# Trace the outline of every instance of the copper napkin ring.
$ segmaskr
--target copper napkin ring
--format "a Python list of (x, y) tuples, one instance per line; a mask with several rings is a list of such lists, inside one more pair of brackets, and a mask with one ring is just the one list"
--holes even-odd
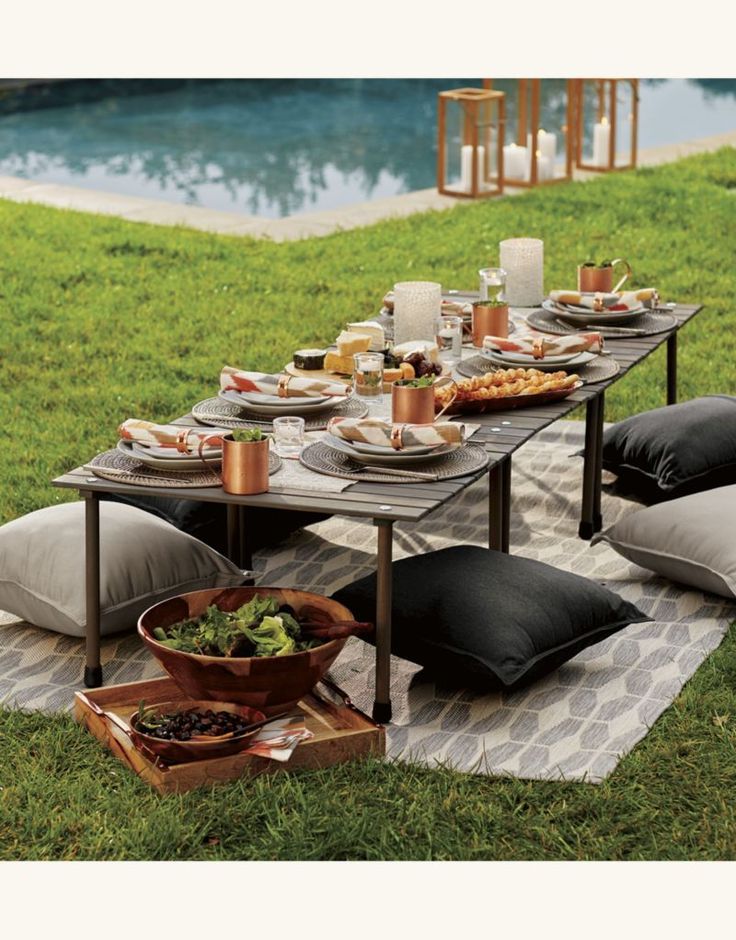
[(405, 425), (401, 424), (399, 425), (393, 425), (391, 431), (390, 440), (392, 448), (397, 451), (402, 449), (404, 445), (403, 442), (403, 432)]

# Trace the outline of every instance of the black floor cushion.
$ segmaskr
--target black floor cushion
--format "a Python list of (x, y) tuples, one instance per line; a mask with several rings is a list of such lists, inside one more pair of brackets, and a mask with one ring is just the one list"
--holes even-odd
[[(121, 502), (152, 513), (223, 554), (227, 553), (227, 510), (224, 504), (171, 497), (143, 496), (129, 497), (118, 494), (104, 494), (101, 498)], [(276, 545), (300, 528), (327, 519), (328, 515), (322, 514), (268, 509), (248, 508), (246, 516), (250, 542), (253, 550)]]
[[(393, 563), (393, 612), (392, 653), (424, 666), (436, 676), (486, 688), (511, 688), (528, 683), (555, 669), (585, 648), (600, 641), (629, 624), (651, 619), (631, 604), (595, 582), (533, 560), (470, 546), (459, 546), (401, 560)], [(350, 609), (358, 620), (375, 620), (375, 578), (373, 574), (338, 591), (333, 597)]]
[(603, 467), (619, 476), (614, 492), (648, 504), (676, 498), (716, 487), (736, 484), (736, 398), (723, 395), (714, 395), (660, 408), (627, 418), (606, 430), (603, 440)]

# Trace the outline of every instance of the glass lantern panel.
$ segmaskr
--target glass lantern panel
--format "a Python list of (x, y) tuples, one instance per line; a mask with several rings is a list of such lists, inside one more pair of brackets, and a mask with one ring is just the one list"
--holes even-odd
[(629, 166), (631, 162), (633, 128), (635, 108), (635, 88), (630, 80), (618, 80), (616, 94), (616, 148), (615, 163), (616, 167)]
[(483, 148), (479, 154), (480, 178), (485, 188), (496, 188), (498, 184), (498, 152), (499, 136), (501, 132), (500, 125), (499, 105), (497, 100), (490, 100), (479, 104), (477, 121), (479, 146)]
[(446, 185), (453, 190), (462, 191), (462, 152), (464, 124), (463, 117), (463, 110), (458, 101), (448, 100), (446, 106), (445, 158), (446, 162), (445, 179)]
[(609, 146), (611, 130), (610, 99), (610, 83), (605, 80), (583, 80), (580, 104), (581, 111), (580, 115), (582, 128), (581, 151), (582, 163), (594, 167), (607, 168), (609, 164)]
[[(566, 171), (565, 159), (567, 139), (570, 130), (567, 125), (567, 114), (568, 100), (566, 79), (541, 79), (539, 83), (539, 118), (537, 144), (537, 176), (539, 181), (564, 175)], [(506, 92), (506, 125), (505, 142), (526, 149), (522, 155), (526, 165), (526, 178), (529, 179), (529, 165), (532, 125), (532, 97), (534, 80), (504, 79), (498, 80), (493, 79), (493, 89)], [(518, 177), (516, 165), (520, 158), (517, 154), (509, 153), (512, 173), (504, 172), (507, 177)]]
[(476, 104), (448, 99), (446, 107), (445, 142), (445, 181), (448, 188), (455, 192), (472, 193), (473, 161), (473, 129), (475, 125), (477, 141), (478, 188), (481, 193), (485, 189), (495, 189), (497, 185), (498, 171), (496, 155), (499, 127), (497, 102), (480, 102)]

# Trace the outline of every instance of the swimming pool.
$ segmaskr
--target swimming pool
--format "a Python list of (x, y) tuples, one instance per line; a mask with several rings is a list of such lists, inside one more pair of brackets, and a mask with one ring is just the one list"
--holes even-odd
[[(436, 95), (440, 89), (480, 84), (480, 79), (430, 79), (70, 81), (0, 94), (0, 174), (148, 197), (273, 218), (325, 209), (435, 186), (436, 158)], [(736, 129), (736, 79), (641, 80), (640, 89), (640, 148), (670, 143)], [(500, 79), (494, 86), (503, 89), (507, 83)]]

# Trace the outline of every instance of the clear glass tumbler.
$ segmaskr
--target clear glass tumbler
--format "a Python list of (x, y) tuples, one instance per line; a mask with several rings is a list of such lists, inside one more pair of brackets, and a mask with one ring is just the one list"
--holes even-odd
[(485, 268), (479, 270), (479, 300), (490, 300), (503, 301), (503, 293), (507, 278), (507, 273), (505, 269), (501, 268)]
[(382, 353), (371, 353), (365, 352), (354, 354), (354, 380), (353, 385), (355, 394), (364, 397), (377, 397), (382, 395), (383, 385), (384, 357)]
[(435, 322), (435, 341), (438, 347), (440, 361), (450, 366), (456, 365), (461, 359), (463, 332), (463, 318), (459, 316), (440, 316)]
[(274, 441), (274, 447), (278, 455), (284, 458), (297, 459), (304, 445), (305, 422), (303, 418), (298, 416), (275, 417), (273, 421)]

